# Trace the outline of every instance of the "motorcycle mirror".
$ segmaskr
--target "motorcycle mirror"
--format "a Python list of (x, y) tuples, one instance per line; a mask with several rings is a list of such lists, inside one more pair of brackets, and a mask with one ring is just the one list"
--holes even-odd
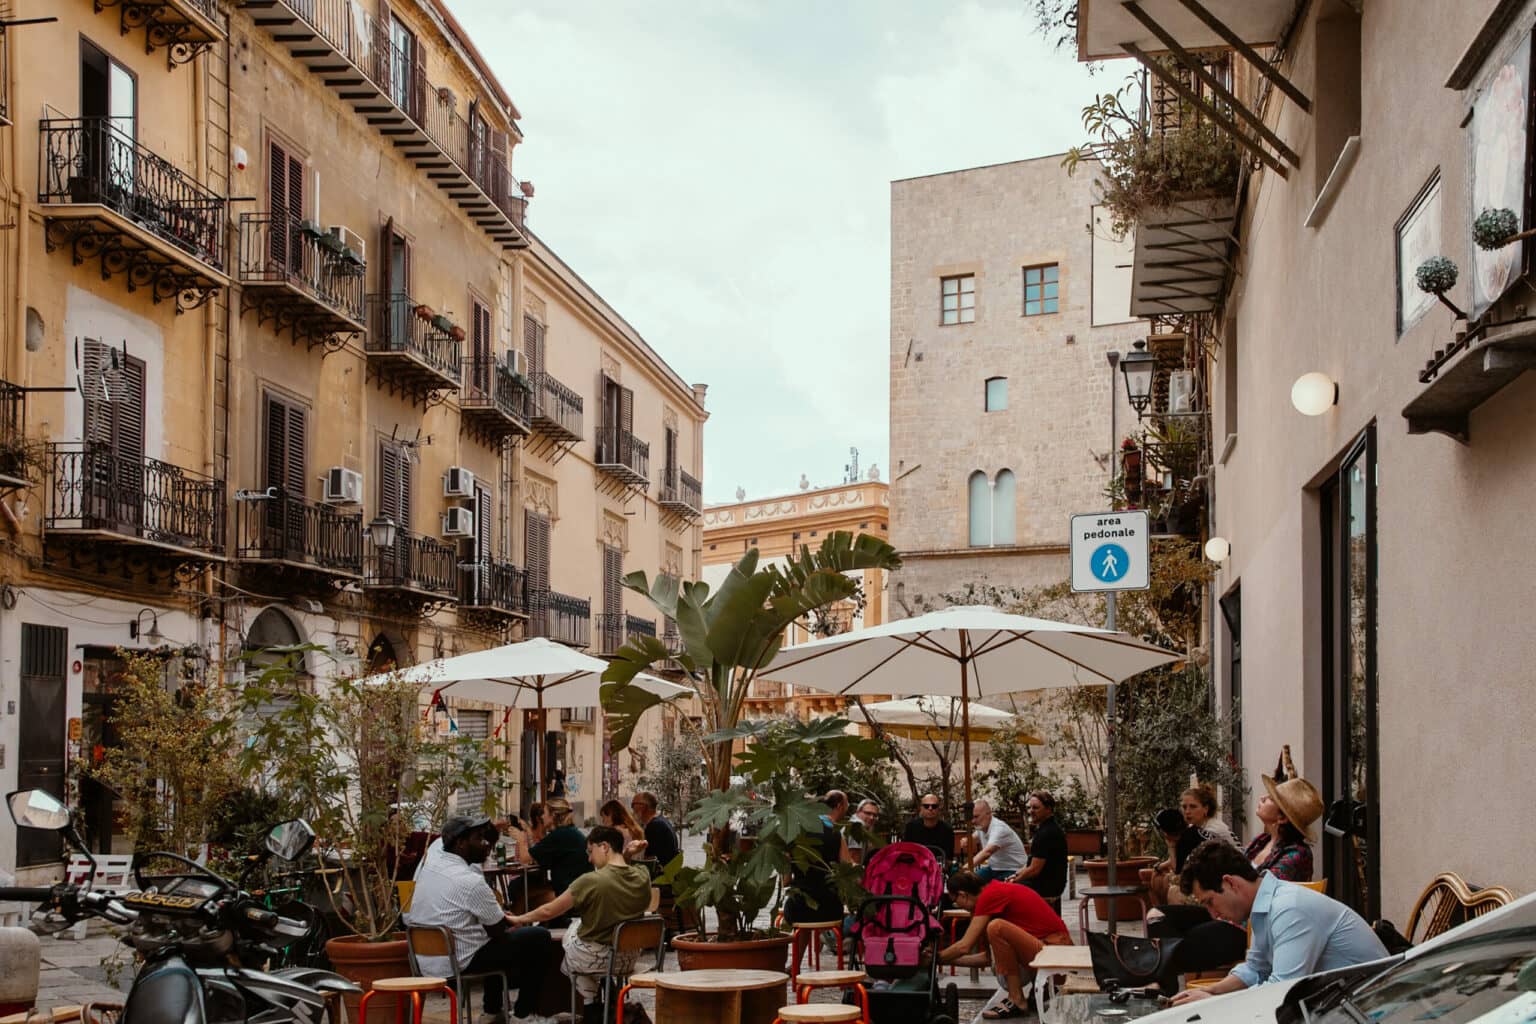
[(70, 827), (70, 813), (68, 807), (51, 794), (43, 790), (12, 791), (7, 797), (8, 808), (13, 821), (17, 826), (52, 831), (60, 831)]
[(315, 834), (307, 823), (298, 818), (275, 825), (266, 836), (265, 845), (267, 850), (281, 859), (291, 861), (296, 860), (309, 850), (315, 839)]

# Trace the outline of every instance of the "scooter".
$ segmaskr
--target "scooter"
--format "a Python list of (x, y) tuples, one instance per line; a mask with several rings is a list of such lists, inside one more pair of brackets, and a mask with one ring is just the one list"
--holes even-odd
[[(166, 851), (135, 856), (136, 890), (111, 894), (68, 882), (44, 887), (0, 887), (0, 901), (33, 902), (44, 915), (33, 927), (56, 931), (92, 915), (128, 928), (126, 939), (144, 959), (124, 1002), (120, 1024), (317, 1024), (334, 993), (361, 993), (361, 988), (335, 973), (298, 966), (268, 973), (245, 964), (264, 962), (286, 945), (307, 938), (314, 923), (277, 914), (237, 886), (188, 858)], [(95, 863), (75, 829), (71, 809), (44, 790), (28, 790), (9, 793), (6, 803), (16, 826), (59, 832), (69, 845)], [(264, 839), (268, 854), (296, 861), (313, 845), (314, 833), (305, 822), (296, 819), (273, 826)], [(179, 873), (146, 876), (145, 865), (172, 864)]]

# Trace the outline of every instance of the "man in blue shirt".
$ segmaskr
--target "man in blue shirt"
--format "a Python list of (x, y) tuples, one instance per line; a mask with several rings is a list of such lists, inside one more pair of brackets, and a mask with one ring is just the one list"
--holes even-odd
[(1268, 873), (1259, 874), (1242, 852), (1223, 840), (1205, 840), (1190, 856), (1179, 879), (1182, 890), (1216, 917), (1237, 924), (1249, 921), (1251, 938), (1246, 960), (1220, 981), (1208, 988), (1184, 991), (1173, 999), (1177, 1005), (1274, 981), (1290, 981), (1315, 973), (1387, 957), (1387, 951), (1364, 919), (1351, 908), (1305, 886), (1277, 879)]

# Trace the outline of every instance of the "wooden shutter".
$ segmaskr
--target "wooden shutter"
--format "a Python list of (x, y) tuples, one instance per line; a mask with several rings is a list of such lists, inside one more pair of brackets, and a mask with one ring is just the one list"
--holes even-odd
[(275, 264), (296, 268), (301, 265), (300, 237), (297, 231), (297, 222), (303, 217), (305, 208), (304, 199), (305, 177), (303, 161), (275, 141), (269, 141), (269, 207), (271, 222), (269, 232), (269, 253)]
[(426, 118), (426, 104), (427, 82), (424, 54), (424, 48), (413, 34), (408, 34), (409, 44), (409, 59), (412, 70), (412, 79), (410, 85), (409, 96), (412, 108), (410, 114), (417, 123), (424, 125)]
[(492, 528), (493, 520), (490, 491), (478, 483), (475, 487), (474, 515), (475, 519), (474, 525), (477, 545), (476, 558), (483, 565), (487, 565), (492, 557)]
[(492, 320), (489, 308), (477, 301), (472, 300), (472, 388), (482, 394), (489, 394), (492, 390)]
[(534, 317), (524, 314), (524, 352), (530, 377), (544, 373), (544, 327)]
[(378, 498), (379, 514), (391, 519), (399, 526), (403, 527), (403, 512), (401, 504), (401, 478), (402, 462), (399, 451), (390, 443), (382, 443), (379, 452), (379, 473)]
[(386, 95), (392, 98), (391, 79), (393, 71), (392, 44), (392, 12), (387, 0), (378, 0), (378, 10), (375, 22), (372, 57), (376, 71), (375, 79)]
[(307, 490), (306, 460), (307, 410), (303, 407), (268, 394), (266, 398), (266, 477), (263, 487), (280, 487), (288, 497), (303, 500)]
[(679, 482), (676, 476), (678, 468), (677, 456), (678, 452), (678, 431), (669, 427), (665, 431), (665, 455), (666, 477), (667, 483), (673, 486), (678, 486)]
[(142, 360), (128, 356), (121, 374), (121, 398), (114, 394), (112, 405), (112, 447), (127, 465), (141, 464), (145, 456), (145, 365)]
[(81, 386), (84, 391), (84, 413), (82, 438), (85, 442), (103, 444), (140, 461), (144, 455), (145, 383), (145, 365), (140, 359), (116, 355), (124, 363), (117, 373), (107, 373), (113, 354), (105, 343), (87, 338), (82, 348)]
[(505, 171), (509, 164), (508, 147), (509, 135), (505, 132), (493, 129), (490, 133), (489, 153), (485, 170), (485, 182), (488, 186), (488, 192), (498, 206), (505, 207), (510, 196), (510, 182)]
[(528, 510), (525, 514), (524, 552), (526, 573), (526, 587), (530, 618), (527, 635), (544, 637), (548, 631), (548, 596), (550, 589), (550, 521), (548, 516)]
[(605, 614), (615, 618), (622, 613), (622, 549), (613, 546), (603, 545), (603, 597)]
[(112, 431), (111, 403), (107, 401), (103, 387), (103, 370), (107, 347), (95, 339), (86, 339), (82, 345), (80, 386), (82, 391), (84, 410), (82, 440), (88, 445), (94, 443), (110, 446)]
[(619, 422), (618, 427), (619, 457), (624, 465), (633, 467), (635, 461), (634, 454), (633, 419), (633, 390), (620, 387), (619, 392)]

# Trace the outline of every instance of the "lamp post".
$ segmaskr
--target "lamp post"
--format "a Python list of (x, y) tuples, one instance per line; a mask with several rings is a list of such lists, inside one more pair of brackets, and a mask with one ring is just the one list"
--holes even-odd
[(370, 538), (376, 549), (386, 549), (392, 547), (395, 541), (397, 526), (390, 517), (381, 515), (376, 517), (369, 523), (368, 528)]
[(1128, 400), (1140, 419), (1150, 404), (1153, 380), (1155, 372), (1156, 357), (1146, 350), (1146, 340), (1137, 340), (1133, 345), (1133, 350), (1120, 361), (1120, 368), (1125, 378)]

